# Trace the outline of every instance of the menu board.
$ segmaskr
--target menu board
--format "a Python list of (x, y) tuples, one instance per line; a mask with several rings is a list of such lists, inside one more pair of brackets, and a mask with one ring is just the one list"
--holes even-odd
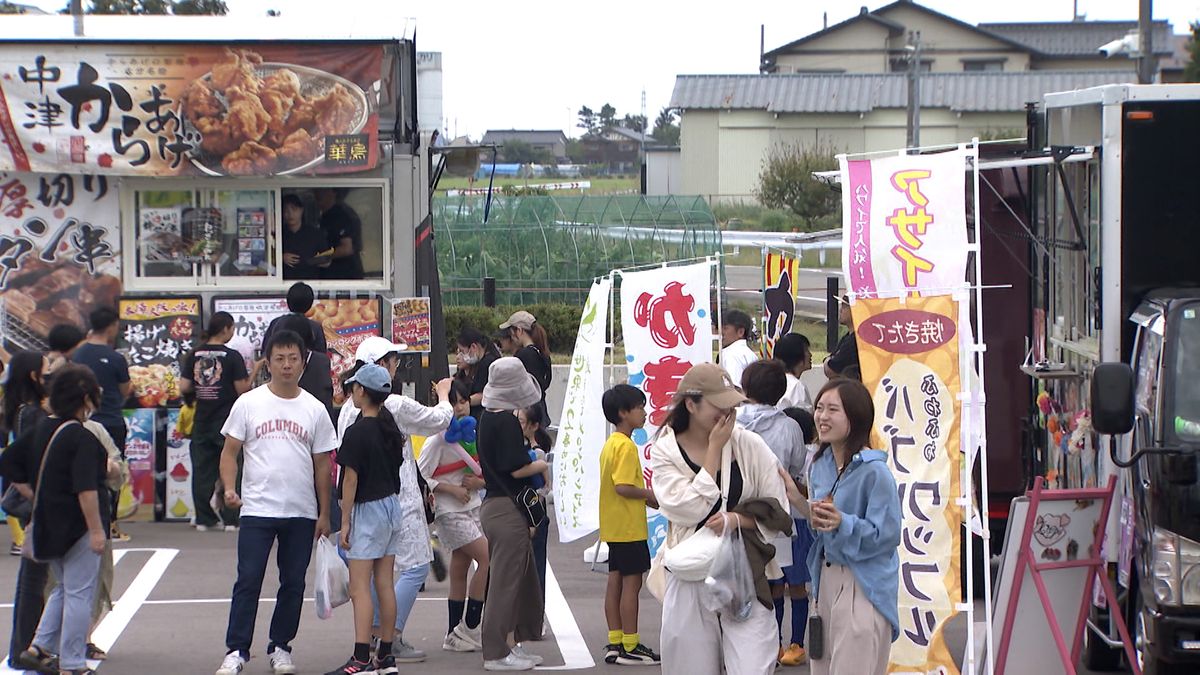
[(330, 299), (317, 301), (308, 313), (309, 317), (322, 325), (330, 353), (335, 405), (341, 405), (345, 398), (340, 385), (340, 376), (354, 365), (356, 348), (367, 338), (373, 336), (382, 336), (381, 317), (381, 304), (378, 298), (365, 299)]
[(430, 323), (430, 297), (417, 297), (415, 298), (397, 298), (392, 301), (392, 341), (407, 346), (406, 353), (431, 352), (432, 339)]
[(235, 334), (247, 338), (257, 350), (262, 351), (262, 338), (268, 326), (274, 319), (289, 313), (285, 297), (218, 297), (213, 299), (212, 306), (213, 312), (224, 311), (232, 315), (234, 319)]
[(167, 419), (166, 432), (167, 436), (165, 474), (165, 520), (190, 520), (195, 514), (192, 491), (192, 464), (190, 456), (190, 439), (180, 434), (177, 429), (180, 409), (174, 408), (167, 411)]
[(181, 396), (179, 388), (180, 359), (195, 347), (201, 326), (200, 297), (123, 297), (119, 300), (120, 340), (118, 347), (126, 349), (132, 386), (131, 400), (138, 408), (148, 408), (179, 405)]
[[(139, 236), (148, 240), (165, 241), (182, 241), (183, 237), (182, 226), (182, 209), (178, 207), (155, 208), (145, 207), (139, 209), (138, 214), (140, 221)], [(152, 246), (145, 249), (142, 258), (144, 262), (168, 262), (175, 261), (180, 257), (175, 250), (158, 246)]]
[[(139, 408), (123, 410), (127, 431), (125, 454), (129, 466), (131, 486), (134, 504), (138, 505), (138, 512), (152, 514), (155, 498), (155, 422), (157, 409), (153, 408)], [(141, 506), (149, 506), (150, 510), (142, 511)]]
[(267, 244), (266, 229), (266, 209), (258, 207), (239, 207), (237, 211), (237, 223), (238, 231), (236, 264), (240, 267), (259, 267), (265, 260)]

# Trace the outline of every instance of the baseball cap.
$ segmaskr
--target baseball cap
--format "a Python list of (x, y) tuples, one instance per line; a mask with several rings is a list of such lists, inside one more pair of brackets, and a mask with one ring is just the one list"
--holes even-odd
[(356, 383), (368, 390), (381, 393), (391, 393), (392, 386), (391, 379), (387, 369), (373, 363), (367, 363), (359, 368), (353, 376), (347, 380), (346, 384)]
[(502, 330), (506, 330), (511, 327), (515, 326), (526, 330), (530, 330), (537, 319), (529, 312), (522, 310), (513, 313), (506, 321), (498, 326)]
[(407, 352), (408, 346), (402, 343), (394, 343), (382, 337), (372, 336), (365, 339), (357, 348), (355, 355), (355, 360), (370, 364), (374, 364), (388, 355), (394, 353)]
[(746, 397), (737, 389), (729, 376), (721, 366), (710, 363), (704, 363), (693, 366), (681, 380), (676, 393), (676, 398), (699, 395), (715, 406), (722, 409), (730, 409), (746, 401)]

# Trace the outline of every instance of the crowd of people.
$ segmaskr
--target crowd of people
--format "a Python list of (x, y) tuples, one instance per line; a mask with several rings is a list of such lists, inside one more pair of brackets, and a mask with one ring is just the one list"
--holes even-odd
[[(340, 384), (348, 399), (335, 411), (323, 331), (304, 316), (314, 300), (311, 288), (298, 282), (287, 295), (290, 313), (271, 323), (257, 361), (231, 347), (235, 321), (224, 311), (212, 314), (198, 347), (180, 359), (181, 389), (195, 409), (190, 429), (196, 529), (237, 532), (237, 564), (223, 658), (215, 675), (239, 675), (250, 659), (259, 598), (273, 549), (280, 581), (265, 651), (274, 674), (296, 673), (291, 647), (297, 636), (307, 573), (317, 537), (332, 537), (347, 563), (355, 632), (346, 662), (326, 675), (388, 674), (428, 656), (403, 639), (405, 627), (434, 559), (432, 536), (450, 557), (444, 651), (480, 652), (485, 670), (530, 670), (544, 661), (528, 644), (543, 639), (551, 430), (545, 395), (553, 377), (546, 333), (533, 314), (519, 310), (491, 333), (467, 327), (457, 337), (455, 376), (435, 384), (436, 403), (427, 406), (399, 393), (396, 374), (404, 347), (379, 336), (363, 340)], [(671, 674), (763, 673), (810, 660), (814, 673), (882, 673), (897, 630), (898, 500), (884, 452), (867, 446), (874, 415), (871, 397), (854, 375), (853, 337), (823, 364), (831, 379), (813, 398), (799, 377), (813, 365), (807, 338), (791, 333), (776, 341), (774, 359), (761, 360), (752, 348), (754, 322), (742, 312), (725, 314), (719, 363), (695, 365), (682, 377), (667, 417), (649, 443), (648, 462), (654, 481), (647, 485), (635, 437), (646, 422), (645, 397), (638, 388), (621, 383), (603, 394), (601, 409), (614, 430), (600, 450), (599, 533), (608, 550), (605, 663), (634, 666), (659, 665)], [(20, 554), (9, 665), (45, 673), (89, 673), (87, 661), (107, 657), (87, 636), (110, 605), (116, 493), (129, 476), (123, 457), (125, 429), (120, 409), (128, 393), (128, 365), (114, 348), (116, 313), (101, 308), (91, 315), (88, 335), (64, 325), (52, 331), (50, 352), (17, 352), (8, 364), (2, 412), (10, 443), (0, 457), (10, 527)], [(703, 536), (718, 540), (740, 531), (755, 595), (739, 613), (707, 610), (707, 583), (663, 562), (668, 552)], [(663, 602), (660, 656), (639, 633), (639, 599), (646, 586)], [(648, 545), (647, 506), (659, 509), (669, 523), (666, 542), (652, 561)], [(412, 437), (425, 438), (416, 453)]]

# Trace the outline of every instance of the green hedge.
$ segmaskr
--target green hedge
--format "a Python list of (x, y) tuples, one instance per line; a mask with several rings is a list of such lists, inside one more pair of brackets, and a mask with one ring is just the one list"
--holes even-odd
[(478, 306), (445, 306), (446, 337), (449, 353), (453, 354), (456, 348), (457, 336), (463, 328), (474, 328), (490, 336), (498, 331), (498, 327), (515, 311), (523, 309), (532, 313), (547, 331), (550, 350), (555, 353), (570, 354), (573, 350), (583, 306), (552, 303), (524, 306), (500, 306), (493, 308)]

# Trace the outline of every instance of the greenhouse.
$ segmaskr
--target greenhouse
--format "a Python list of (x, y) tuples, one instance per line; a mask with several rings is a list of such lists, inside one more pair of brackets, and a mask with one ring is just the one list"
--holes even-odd
[(649, 197), (639, 195), (503, 196), (495, 194), (489, 207), (485, 196), (435, 197), (432, 210), (441, 285), (446, 305), (481, 305), (484, 277), (495, 277), (498, 305), (522, 305), (547, 302), (583, 303), (593, 279), (610, 271), (656, 263), (692, 259), (717, 254), (721, 249), (721, 235), (713, 214), (704, 198), (671, 196)]

